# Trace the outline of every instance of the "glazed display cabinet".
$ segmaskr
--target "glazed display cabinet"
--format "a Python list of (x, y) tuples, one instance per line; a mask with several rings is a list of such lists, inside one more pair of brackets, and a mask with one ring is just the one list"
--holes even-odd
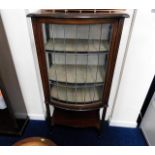
[[(41, 10), (37, 13), (29, 14), (28, 17), (31, 17), (36, 47), (44, 91), (47, 110), (47, 117), (51, 124), (66, 125), (74, 127), (95, 127), (100, 128), (100, 122), (99, 112), (102, 107), (104, 109), (103, 116), (103, 120), (106, 112), (109, 94), (116, 60), (123, 24), (124, 18), (129, 16), (127, 14), (119, 12), (118, 10)], [(50, 113), (50, 105), (54, 105), (54, 112), (52, 117)]]

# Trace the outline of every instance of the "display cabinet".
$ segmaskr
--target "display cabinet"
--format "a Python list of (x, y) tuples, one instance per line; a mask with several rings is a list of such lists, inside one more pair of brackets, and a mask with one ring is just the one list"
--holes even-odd
[[(47, 116), (49, 121), (53, 124), (66, 125), (76, 127), (88, 127), (93, 126), (99, 128), (100, 126), (99, 109), (104, 108), (103, 116), (103, 120), (106, 112), (111, 83), (120, 40), (123, 23), (125, 17), (129, 16), (116, 10), (41, 10), (37, 13), (29, 14), (28, 17), (31, 17), (36, 47), (44, 91), (47, 110)], [(51, 117), (49, 105), (54, 105), (54, 112), (52, 117)]]

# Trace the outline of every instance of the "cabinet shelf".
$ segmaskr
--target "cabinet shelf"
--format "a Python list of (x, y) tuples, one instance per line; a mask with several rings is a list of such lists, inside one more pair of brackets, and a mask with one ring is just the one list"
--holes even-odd
[(107, 40), (96, 40), (80, 39), (49, 39), (45, 46), (46, 53), (47, 52), (51, 52), (62, 53), (66, 52), (67, 53), (99, 53), (107, 53), (109, 50), (109, 44)]
[(84, 83), (86, 84), (82, 83), (67, 83), (61, 82), (50, 80), (49, 81), (50, 86), (54, 86), (52, 85), (56, 86), (63, 87), (67, 88), (65, 87), (74, 88), (81, 88), (86, 87), (84, 88), (88, 87), (92, 87), (92, 86), (96, 87), (100, 86), (104, 86), (104, 83), (103, 82), (93, 83)]
[(98, 87), (82, 88), (76, 89), (72, 88), (68, 88), (53, 86), (51, 89), (50, 94), (51, 92), (51, 97), (54, 99), (68, 103), (78, 103), (85, 104), (93, 102), (91, 103), (93, 103), (97, 101), (101, 100), (102, 96), (102, 87)]
[(55, 64), (51, 66), (48, 71), (49, 79), (52, 81), (65, 83), (76, 84), (90, 84), (99, 83), (103, 83), (105, 78), (105, 68), (103, 66), (89, 65), (88, 66), (84, 65), (57, 65)]

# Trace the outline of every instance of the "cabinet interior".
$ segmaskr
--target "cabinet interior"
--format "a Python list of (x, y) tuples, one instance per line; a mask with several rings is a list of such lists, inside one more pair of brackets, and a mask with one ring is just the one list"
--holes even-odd
[(71, 25), (55, 24), (42, 24), (42, 28), (44, 43), (44, 48), (46, 56), (46, 63), (48, 71), (48, 77), (49, 81), (50, 93), (52, 99), (61, 101), (65, 104), (83, 104), (92, 103), (92, 104), (96, 101), (102, 101), (103, 92), (105, 77), (107, 66), (107, 61), (109, 53), (110, 48), (111, 36), (111, 32), (112, 28), (111, 24), (97, 24), (79, 25), (75, 24)]

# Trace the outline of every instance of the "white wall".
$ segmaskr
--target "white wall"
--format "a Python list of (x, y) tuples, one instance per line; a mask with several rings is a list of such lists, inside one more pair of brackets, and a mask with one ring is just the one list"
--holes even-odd
[(116, 63), (115, 67), (114, 72), (112, 83), (110, 94), (109, 98), (107, 111), (106, 116), (106, 120), (108, 120), (110, 119), (113, 112), (113, 110), (115, 102), (117, 95), (118, 88), (120, 83), (120, 78), (122, 74), (122, 72), (124, 65), (127, 51), (126, 50), (127, 44), (131, 29), (133, 16), (134, 12), (134, 10), (127, 10), (127, 14), (128, 13), (130, 17), (125, 19), (121, 37), (120, 44), (117, 57)]
[(29, 117), (32, 119), (44, 119), (45, 114), (44, 107), (44, 101), (41, 84), (40, 83), (40, 77), (37, 71), (38, 71), (36, 63), (34, 60), (36, 60), (34, 52), (31, 51), (35, 51), (31, 49), (33, 48), (31, 45), (27, 22), (25, 11), (26, 10), (1, 10), (1, 14), (6, 33), (10, 47), (14, 63), (15, 63), (16, 70), (18, 78), (21, 88), (24, 99), (28, 113)]
[(143, 10), (138, 10), (135, 16), (135, 21), (133, 27), (133, 29), (128, 47), (125, 64), (124, 63), (124, 68), (122, 73), (121, 80), (118, 91), (117, 96), (115, 101), (115, 105), (110, 122), (111, 125), (121, 126), (134, 127), (136, 126), (136, 120), (148, 90), (152, 80), (155, 73), (155, 14), (151, 13), (151, 10), (145, 10), (147, 9)]
[[(126, 19), (124, 27), (116, 65), (115, 70), (109, 102), (109, 106), (106, 117), (108, 120), (110, 117), (110, 124), (113, 125), (129, 126), (131, 127), (135, 126), (136, 119), (142, 104), (151, 81), (151, 76), (155, 73), (151, 66), (155, 66), (153, 59), (155, 59), (154, 50), (149, 50), (148, 46), (152, 49), (153, 35), (150, 40), (150, 34), (152, 34), (150, 29), (150, 25), (146, 22), (152, 19), (148, 18), (149, 13), (140, 11), (137, 15), (136, 18), (128, 50), (125, 51), (131, 24), (132, 20), (132, 15), (133, 11), (129, 9), (130, 18)], [(44, 119), (45, 110), (44, 109), (44, 100), (41, 82), (38, 65), (32, 32), (30, 22), (29, 20), (27, 24), (26, 14), (24, 10), (1, 10), (2, 17), (10, 46), (18, 77), (21, 88), (28, 112), (30, 117), (34, 119)], [(123, 61), (124, 55), (125, 53), (126, 62)], [(124, 67), (121, 65), (124, 64)], [(119, 81), (120, 83), (118, 88)]]

